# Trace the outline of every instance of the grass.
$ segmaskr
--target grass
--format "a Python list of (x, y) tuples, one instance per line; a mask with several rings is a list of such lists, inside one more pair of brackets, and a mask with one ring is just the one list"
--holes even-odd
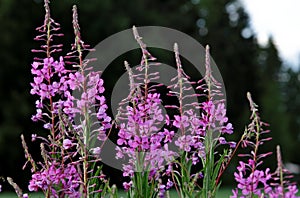
[[(231, 194), (231, 189), (227, 188), (222, 188), (224, 189), (220, 189), (217, 195), (217, 198), (225, 198), (230, 196)], [(16, 194), (15, 193), (7, 192), (2, 192), (4, 193), (0, 193), (0, 198), (17, 198)], [(40, 193), (30, 193), (30, 197), (33, 198), (44, 198), (44, 196)], [(170, 193), (170, 197), (173, 198), (174, 198), (178, 197), (176, 191), (171, 191)], [(120, 192), (119, 194), (120, 198), (122, 197), (127, 198), (126, 193), (124, 192)]]
[[(220, 189), (217, 194), (216, 198), (225, 198), (230, 196), (231, 194), (232, 196), (231, 189), (229, 188), (222, 188), (224, 189)], [(176, 191), (175, 190), (171, 190), (170, 193), (170, 197), (173, 198), (177, 198), (178, 196)], [(121, 198), (122, 195), (124, 197), (122, 198), (127, 198), (126, 194), (127, 195), (125, 192), (120, 192), (119, 194), (120, 198)]]

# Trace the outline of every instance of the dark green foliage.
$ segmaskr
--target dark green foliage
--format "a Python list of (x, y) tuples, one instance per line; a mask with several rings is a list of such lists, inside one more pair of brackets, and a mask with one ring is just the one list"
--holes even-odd
[[(262, 118), (264, 120), (270, 124), (271, 136), (273, 137), (273, 141), (270, 141), (268, 149), (275, 151), (276, 145), (283, 145), (283, 153), (284, 159), (290, 159), (292, 151), (291, 142), (293, 142), (293, 137), (291, 132), (288, 127), (288, 122), (289, 118), (284, 111), (283, 95), (282, 95), (280, 87), (280, 75), (283, 70), (283, 66), (282, 62), (279, 57), (276, 47), (272, 38), (270, 38), (266, 47), (261, 48), (260, 52), (260, 56), (259, 63), (261, 67), (261, 75), (260, 89), (265, 91), (261, 92), (260, 103)], [(275, 167), (274, 163), (272, 167)]]
[(290, 154), (290, 160), (294, 163), (300, 164), (299, 152), (300, 138), (300, 83), (300, 68), (298, 68), (298, 70), (287, 69), (287, 71), (281, 75), (281, 79), (283, 83), (282, 89), (286, 111), (285, 115), (289, 118), (289, 131), (292, 139), (293, 139), (290, 143), (291, 148), (292, 146), (292, 151)]

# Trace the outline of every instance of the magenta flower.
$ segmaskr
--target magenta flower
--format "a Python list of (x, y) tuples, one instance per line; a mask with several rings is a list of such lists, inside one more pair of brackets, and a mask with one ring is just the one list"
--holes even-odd
[(233, 127), (231, 123), (227, 123), (226, 126), (223, 126), (221, 132), (223, 134), (227, 133), (228, 134), (232, 134), (233, 132)]
[(257, 170), (256, 170), (247, 177), (244, 177), (242, 171), (238, 173), (234, 173), (235, 179), (238, 183), (238, 185), (237, 187), (241, 190), (243, 195), (250, 195), (251, 193), (261, 196), (262, 192), (260, 188), (259, 189), (259, 184), (263, 184), (264, 188), (264, 193), (268, 194), (273, 189), (269, 186), (268, 182), (271, 178), (271, 174), (269, 173), (270, 169), (266, 169), (266, 171), (265, 172)]
[(32, 134), (31, 136), (31, 140), (32, 142), (36, 140), (37, 136), (37, 134)]
[(184, 128), (189, 126), (189, 121), (187, 116), (183, 115), (183, 116), (176, 115), (174, 116), (175, 120), (173, 122), (173, 126), (174, 126), (180, 129), (181, 127), (185, 127)]
[[(33, 174), (28, 187), (29, 191), (36, 191), (41, 190), (45, 191), (49, 188), (51, 188), (52, 195), (55, 197), (59, 197), (59, 194), (67, 194), (71, 197), (78, 198), (82, 196), (79, 192), (80, 176), (76, 169), (74, 165), (69, 164), (64, 167), (63, 167), (55, 162), (48, 168), (40, 172), (37, 172)], [(58, 191), (56, 187), (60, 187)]]
[(127, 176), (132, 177), (134, 173), (134, 171), (133, 166), (131, 165), (123, 165), (123, 176), (125, 177), (129, 177)]
[(96, 156), (99, 156), (101, 152), (101, 148), (99, 147), (95, 147), (97, 148), (93, 148), (91, 149), (92, 153)]
[(202, 114), (202, 123), (211, 129), (221, 132), (221, 134), (226, 134), (224, 133), (231, 134), (233, 133), (233, 128), (231, 123), (228, 123), (228, 118), (226, 115), (226, 111), (224, 103), (220, 103), (216, 105), (212, 102), (214, 101), (210, 101), (202, 103), (202, 107), (205, 112), (205, 113)]
[(227, 143), (224, 137), (219, 137), (219, 140), (220, 144), (226, 144)]
[(192, 137), (189, 135), (182, 135), (184, 136), (180, 136), (178, 139), (178, 140), (175, 141), (175, 145), (179, 147), (180, 149), (185, 151), (187, 152), (191, 151), (191, 149)]
[(63, 141), (63, 145), (64, 149), (68, 150), (68, 149), (72, 147), (72, 145), (73, 145), (71, 140), (67, 139), (64, 139)]
[(169, 178), (166, 185), (166, 189), (171, 189), (169, 188), (173, 187), (174, 184)]
[(160, 183), (158, 186), (158, 197), (160, 198), (164, 198), (165, 196), (166, 186), (165, 185)]
[(128, 182), (123, 182), (123, 186), (125, 191), (127, 191), (131, 188), (132, 184), (132, 181)]
[[(132, 163), (136, 160), (136, 156), (135, 152), (146, 152), (145, 157), (145, 161), (149, 163), (153, 167), (151, 171), (158, 170), (161, 165), (167, 159), (171, 153), (168, 151), (167, 147), (162, 147), (161, 143), (171, 141), (172, 137), (174, 136), (174, 132), (166, 129), (162, 132), (157, 131), (160, 130), (154, 125), (164, 122), (162, 118), (162, 112), (159, 108), (160, 100), (160, 94), (153, 94), (149, 93), (145, 103), (136, 99), (132, 99), (138, 101), (136, 107), (126, 106), (126, 112), (124, 120), (127, 120), (127, 123), (120, 122), (120, 129), (118, 135), (119, 137), (116, 143), (120, 146), (126, 146), (124, 147), (117, 147), (117, 153), (116, 158), (123, 158), (125, 154), (130, 157), (131, 161), (132, 161), (130, 165), (123, 165), (123, 171), (124, 171), (123, 175), (131, 177), (136, 165), (137, 164)], [(146, 162), (143, 166), (148, 167)]]
[(54, 81), (52, 82), (50, 81), (54, 79), (52, 78), (57, 75), (57, 76), (61, 77), (65, 74), (67, 73), (67, 72), (64, 67), (64, 61), (62, 57), (60, 57), (59, 61), (55, 61), (52, 57), (49, 58), (45, 58), (42, 63), (34, 62), (32, 65), (32, 69), (31, 71), (34, 76), (34, 81), (35, 82), (31, 83), (32, 88), (30, 92), (31, 94), (35, 95), (35, 94), (40, 96), (42, 100), (46, 98), (49, 99), (51, 95), (52, 96), (53, 96), (57, 93), (61, 93), (66, 90), (65, 89), (65, 78), (60, 78), (59, 82)]

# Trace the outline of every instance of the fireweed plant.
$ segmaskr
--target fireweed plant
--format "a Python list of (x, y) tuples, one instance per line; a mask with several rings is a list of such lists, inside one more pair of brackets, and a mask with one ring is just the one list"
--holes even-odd
[[(170, 94), (176, 95), (179, 99), (179, 106), (170, 107), (177, 109), (179, 114), (174, 116), (174, 120), (170, 123), (177, 128), (180, 134), (175, 141), (175, 145), (179, 148), (180, 157), (173, 162), (175, 166), (179, 166), (179, 171), (172, 171), (172, 175), (175, 185), (178, 185), (179, 193), (179, 197), (214, 197), (219, 186), (216, 179), (218, 175), (221, 165), (225, 162), (224, 158), (228, 156), (226, 150), (222, 153), (217, 153), (215, 149), (222, 144), (226, 144), (233, 148), (235, 147), (235, 143), (226, 141), (224, 134), (233, 134), (233, 129), (232, 124), (228, 122), (228, 118), (226, 116), (226, 112), (224, 100), (214, 98), (221, 98), (220, 85), (211, 74), (209, 48), (206, 48), (206, 73), (204, 78), (195, 83), (191, 83), (188, 76), (184, 73), (179, 56), (178, 47), (175, 43), (174, 48), (178, 74), (173, 80), (174, 84), (170, 86), (178, 89)], [(194, 95), (185, 94), (187, 86), (196, 84), (200, 94), (195, 95), (202, 97), (205, 102), (188, 104), (183, 100)], [(191, 172), (193, 167), (199, 167), (203, 168), (195, 172)], [(197, 117), (196, 110), (201, 111), (201, 114)], [(197, 183), (202, 179), (202, 187)], [(221, 155), (217, 161), (215, 155)]]
[[(127, 62), (125, 62), (125, 66), (128, 72), (130, 81), (130, 95), (122, 101), (120, 105), (118, 121), (118, 125), (120, 129), (119, 135), (116, 159), (122, 159), (125, 155), (129, 158), (128, 163), (123, 163), (123, 176), (129, 177), (130, 181), (123, 184), (128, 193), (129, 197), (164, 197), (167, 190), (173, 186), (176, 188), (180, 197), (211, 197), (215, 195), (217, 188), (216, 179), (225, 154), (221, 156), (217, 162), (214, 160), (215, 148), (219, 144), (227, 144), (225, 138), (219, 136), (227, 133), (232, 134), (232, 125), (227, 121), (225, 105), (222, 100), (218, 101), (214, 101), (214, 96), (220, 95), (219, 84), (211, 75), (210, 65), (209, 60), (210, 58), (207, 47), (206, 60), (207, 72), (205, 78), (197, 83), (189, 83), (189, 78), (184, 72), (181, 65), (177, 44), (174, 45), (175, 56), (177, 67), (177, 75), (171, 80), (173, 84), (168, 87), (172, 90), (168, 95), (177, 97), (179, 101), (179, 105), (165, 105), (165, 108), (170, 108), (175, 109), (180, 113), (172, 119), (167, 115), (162, 115), (162, 107), (159, 93), (156, 93), (156, 87), (161, 85), (148, 86), (150, 81), (159, 78), (156, 73), (149, 73), (149, 68), (159, 66), (153, 62), (156, 59), (150, 54), (134, 26), (133, 31), (135, 38), (140, 46), (143, 54), (141, 64), (137, 69), (136, 74), (132, 71)], [(191, 84), (200, 84), (196, 88), (208, 94), (201, 94), (207, 99), (202, 103), (184, 104), (186, 98), (199, 96), (199, 94), (187, 95), (185, 93)], [(201, 162), (204, 168), (197, 172), (192, 174), (192, 166), (198, 166)], [(178, 129), (177, 133), (167, 128), (157, 128), (163, 124)], [(168, 144), (174, 140), (177, 152), (170, 150)], [(196, 182), (203, 177), (203, 187), (200, 187)], [(203, 110), (201, 117), (197, 116), (195, 110)], [(230, 142), (229, 144), (234, 147), (236, 143)], [(206, 84), (200, 85), (205, 79)], [(214, 174), (203, 174), (212, 172)], [(167, 182), (163, 183), (164, 178)]]
[(281, 147), (277, 146), (277, 170), (272, 174), (270, 168), (261, 168), (264, 158), (272, 154), (271, 152), (261, 154), (260, 155), (258, 151), (261, 146), (273, 138), (265, 136), (271, 131), (263, 129), (269, 125), (261, 120), (258, 112), (257, 105), (253, 101), (249, 92), (247, 95), (250, 105), (251, 115), (250, 119), (251, 121), (244, 133), (240, 142), (242, 148), (250, 147), (250, 153), (240, 154), (238, 156), (248, 159), (245, 161), (239, 161), (239, 165), (237, 166), (237, 170), (234, 174), (235, 179), (238, 184), (236, 189), (232, 190), (233, 193), (232, 198), (243, 197), (259, 197), (282, 198), (288, 198), (299, 197), (296, 194), (298, 190), (296, 184), (288, 180), (293, 176), (283, 167), (281, 157), (280, 148)]
[(130, 91), (128, 97), (121, 101), (117, 118), (117, 125), (119, 129), (117, 144), (120, 146), (116, 147), (117, 153), (116, 158), (122, 160), (126, 155), (128, 162), (123, 164), (123, 177), (129, 177), (130, 181), (123, 183), (124, 189), (128, 191), (128, 197), (164, 197), (165, 191), (172, 186), (172, 182), (167, 183), (167, 186), (163, 184), (161, 179), (164, 169), (165, 162), (172, 161), (175, 152), (169, 150), (167, 143), (171, 141), (174, 135), (174, 131), (170, 131), (165, 128), (160, 130), (160, 126), (164, 125), (166, 119), (162, 112), (160, 94), (155, 92), (158, 85), (149, 85), (150, 81), (159, 78), (158, 73), (149, 73), (149, 67), (157, 64), (152, 63), (155, 59), (146, 48), (146, 46), (142, 41), (135, 27), (133, 29), (134, 36), (141, 48), (143, 54), (140, 66), (137, 69), (136, 75), (125, 61), (125, 66), (128, 72), (130, 81)]
[[(76, 6), (73, 7), (73, 25), (75, 37), (75, 41), (72, 45), (72, 51), (64, 57), (55, 54), (61, 51), (62, 44), (54, 44), (55, 37), (61, 37), (64, 35), (59, 32), (61, 26), (50, 17), (49, 1), (45, 0), (45, 20), (42, 26), (37, 28), (39, 35), (35, 37), (35, 40), (43, 42), (40, 49), (31, 51), (40, 54), (33, 60), (31, 72), (34, 77), (31, 86), (30, 94), (38, 96), (36, 103), (36, 114), (32, 116), (32, 121), (40, 121), (44, 123), (43, 127), (49, 131), (49, 135), (45, 138), (32, 134), (32, 141), (39, 139), (42, 141), (41, 146), (41, 154), (43, 158), (43, 162), (35, 162), (31, 156), (25, 142), (23, 135), (21, 138), (27, 160), (31, 165), (32, 176), (28, 187), (29, 191), (42, 191), (46, 197), (102, 197), (108, 192), (113, 193), (114, 188), (110, 188), (107, 180), (101, 169), (96, 163), (100, 161), (99, 156), (101, 149), (100, 147), (92, 147), (91, 142), (96, 138), (101, 141), (104, 141), (106, 137), (106, 131), (111, 128), (111, 119), (106, 113), (107, 105), (105, 104), (103, 81), (97, 72), (90, 72), (91, 68), (87, 65), (91, 60), (83, 60), (83, 55), (84, 51), (90, 51), (89, 46), (84, 43), (81, 38)], [(82, 93), (79, 98), (73, 97), (71, 93), (76, 90)], [(13, 184), (19, 197), (22, 197), (19, 188)], [(96, 116), (98, 121), (91, 124), (92, 116)], [(95, 114), (91, 113), (94, 108), (98, 109)]]
[[(60, 25), (53, 20), (50, 14), (49, 0), (45, 0), (44, 5), (46, 13), (43, 25), (37, 28), (38, 34), (34, 39), (42, 43), (39, 49), (32, 50), (36, 55), (31, 70), (33, 77), (30, 93), (38, 97), (36, 101), (36, 114), (31, 117), (34, 122), (42, 122), (45, 129), (50, 132), (45, 138), (32, 133), (32, 141), (40, 141), (42, 161), (36, 162), (32, 157), (23, 136), (21, 138), (27, 161), (24, 166), (30, 165), (32, 174), (28, 187), (28, 191), (41, 191), (45, 197), (118, 197), (116, 185), (110, 185), (109, 178), (102, 171), (100, 153), (113, 128), (118, 130), (116, 157), (122, 164), (122, 170), (125, 181), (123, 185), (128, 197), (139, 198), (169, 197), (169, 189), (174, 188), (180, 198), (193, 197), (215, 197), (221, 182), (221, 177), (240, 147), (250, 148), (250, 154), (239, 154), (248, 161), (240, 161), (234, 176), (237, 184), (231, 197), (296, 197), (297, 186), (289, 180), (291, 176), (283, 166), (279, 146), (277, 150), (278, 169), (272, 173), (269, 168), (261, 169), (262, 159), (272, 153), (259, 154), (259, 146), (272, 139), (264, 136), (270, 132), (262, 128), (268, 125), (260, 120), (257, 107), (248, 93), (251, 113), (250, 122), (241, 138), (237, 143), (226, 140), (227, 135), (233, 134), (233, 127), (226, 115), (225, 101), (221, 91), (221, 84), (214, 78), (210, 65), (209, 47), (206, 48), (205, 75), (201, 80), (193, 82), (183, 69), (180, 58), (178, 45), (174, 43), (174, 50), (177, 72), (168, 88), (168, 97), (177, 97), (178, 105), (164, 104), (158, 88), (164, 85), (151, 83), (160, 77), (159, 73), (151, 71), (150, 67), (160, 67), (151, 54), (134, 26), (133, 35), (142, 50), (142, 59), (140, 65), (133, 70), (125, 60), (125, 67), (129, 76), (129, 95), (120, 102), (117, 115), (113, 121), (106, 112), (108, 108), (104, 95), (104, 81), (99, 77), (101, 73), (93, 71), (91, 64), (94, 59), (83, 59), (86, 53), (93, 50), (82, 39), (78, 22), (77, 7), (73, 6), (73, 26), (75, 39), (68, 54), (62, 55), (62, 44), (57, 44), (56, 37), (64, 37), (60, 30)], [(7, 178), (19, 197), (28, 197), (11, 178)], [(172, 109), (174, 114), (163, 113), (165, 109)], [(190, 97), (199, 99), (192, 103), (187, 102)], [(74, 92), (82, 93), (78, 98), (73, 97)], [(95, 146), (96, 141), (101, 142), (100, 146)], [(193, 88), (197, 93), (188, 92)]]

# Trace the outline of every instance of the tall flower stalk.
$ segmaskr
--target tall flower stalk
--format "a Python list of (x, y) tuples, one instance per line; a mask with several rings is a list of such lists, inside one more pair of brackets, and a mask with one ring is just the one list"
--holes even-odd
[[(207, 45), (206, 50), (206, 74), (204, 78), (205, 82), (204, 87), (204, 93), (207, 93), (207, 101), (201, 104), (205, 115), (202, 115), (203, 122), (206, 122), (206, 134), (204, 139), (204, 143), (206, 156), (202, 161), (204, 168), (203, 172), (204, 172), (203, 184), (202, 195), (204, 197), (213, 197), (215, 196), (220, 184), (217, 183), (217, 175), (219, 174), (221, 166), (225, 163), (224, 158), (226, 157), (230, 158), (233, 156), (227, 156), (227, 150), (220, 154), (220, 158), (217, 162), (215, 159), (215, 150), (218, 144), (225, 144), (227, 143), (225, 139), (222, 135), (227, 134), (233, 134), (233, 128), (231, 123), (229, 123), (226, 114), (225, 104), (223, 100), (218, 100), (214, 98), (222, 96), (220, 90), (220, 83), (213, 77), (211, 68), (210, 67), (210, 59), (209, 48)], [(231, 148), (235, 148), (235, 143), (231, 142), (227, 144), (229, 144)]]
[[(179, 106), (165, 106), (168, 108), (174, 108), (178, 110), (179, 114), (174, 116), (174, 120), (170, 124), (178, 129), (180, 135), (176, 137), (175, 144), (178, 148), (180, 157), (173, 162), (175, 167), (179, 167), (179, 171), (174, 170), (172, 174), (174, 184), (180, 197), (214, 197), (218, 188), (216, 181), (218, 173), (226, 155), (226, 152), (220, 156), (220, 160), (215, 160), (216, 151), (216, 147), (221, 144), (229, 144), (232, 148), (236, 145), (232, 142), (227, 142), (222, 135), (227, 134), (231, 134), (233, 129), (226, 116), (226, 111), (224, 101), (215, 99), (216, 96), (220, 96), (220, 84), (213, 78), (210, 66), (210, 62), (209, 48), (206, 49), (206, 76), (198, 82), (190, 82), (189, 76), (184, 73), (179, 56), (178, 44), (174, 44), (174, 49), (177, 68), (177, 76), (171, 80), (175, 83), (168, 87), (175, 90), (169, 93), (178, 97), (179, 102)], [(204, 97), (204, 103), (195, 102), (191, 104), (185, 101), (187, 98), (200, 96)], [(189, 94), (187, 93), (192, 85), (196, 85), (200, 93)], [(203, 186), (198, 183), (202, 178)], [(192, 168), (196, 168), (196, 172), (192, 172)], [(198, 116), (197, 111), (201, 111)]]
[(53, 54), (61, 51), (62, 44), (53, 45), (54, 38), (64, 36), (60, 33), (56, 33), (60, 30), (60, 25), (51, 18), (49, 5), (49, 1), (45, 0), (44, 5), (46, 13), (43, 26), (36, 28), (40, 35), (36, 36), (35, 40), (44, 42), (46, 43), (41, 45), (41, 49), (31, 51), (44, 54), (42, 57), (35, 57), (31, 71), (34, 76), (34, 82), (31, 83), (32, 88), (30, 93), (40, 97), (36, 102), (37, 113), (32, 118), (33, 121), (40, 121), (44, 122), (44, 128), (50, 131), (48, 138), (39, 137), (34, 134), (32, 137), (33, 141), (37, 138), (42, 139), (41, 148), (41, 153), (44, 161), (40, 163), (40, 167), (38, 167), (30, 155), (23, 137), (22, 140), (24, 149), (28, 160), (32, 166), (32, 178), (29, 184), (29, 191), (35, 191), (39, 189), (43, 191), (46, 197), (55, 197), (70, 194), (75, 197), (79, 197), (80, 175), (76, 167), (76, 163), (65, 163), (75, 153), (67, 150), (74, 145), (65, 132), (65, 127), (62, 123), (56, 121), (61, 117), (61, 113), (68, 104), (68, 87), (65, 85), (69, 82), (65, 75), (69, 72), (65, 67), (63, 57), (60, 57), (58, 61), (54, 60)]
[[(68, 63), (73, 67), (73, 71), (69, 73), (69, 82), (70, 88), (74, 91), (78, 91), (82, 94), (77, 98), (72, 97), (74, 103), (73, 112), (74, 115), (78, 116), (79, 120), (79, 124), (72, 125), (75, 132), (76, 132), (78, 144), (78, 151), (82, 161), (83, 177), (82, 189), (85, 197), (89, 197), (93, 191), (97, 192), (100, 190), (95, 188), (97, 184), (94, 181), (95, 177), (99, 179), (103, 178), (100, 166), (98, 169), (94, 170), (95, 163), (100, 160), (98, 158), (101, 151), (101, 147), (94, 147), (95, 138), (101, 141), (106, 141), (106, 130), (111, 128), (111, 118), (106, 113), (107, 107), (104, 96), (102, 95), (104, 91), (103, 82), (98, 72), (91, 72), (92, 67), (88, 66), (92, 59), (83, 60), (83, 53), (86, 51), (90, 51), (89, 46), (84, 43), (81, 37), (78, 19), (77, 7), (73, 5), (73, 26), (75, 38), (75, 42), (72, 46), (73, 51), (67, 54)], [(93, 175), (95, 170), (97, 172), (101, 175)], [(97, 108), (97, 112), (93, 111)]]
[[(263, 160), (266, 157), (272, 154), (272, 152), (264, 153), (260, 154), (259, 150), (262, 145), (271, 140), (271, 138), (266, 136), (270, 131), (264, 129), (268, 124), (264, 123), (260, 118), (258, 111), (258, 107), (253, 101), (250, 93), (247, 93), (247, 97), (249, 101), (250, 106), (251, 114), (250, 118), (251, 122), (246, 129), (242, 138), (241, 142), (242, 147), (246, 147), (250, 148), (250, 153), (240, 154), (238, 155), (248, 160), (245, 161), (239, 161), (239, 164), (237, 168), (237, 172), (234, 173), (235, 179), (238, 184), (236, 189), (233, 192), (232, 198), (239, 197), (251, 198), (254, 197), (261, 197), (280, 198), (278, 197), (288, 198), (286, 197), (296, 198), (297, 188), (295, 184), (289, 182), (291, 174), (286, 174), (287, 170), (284, 169), (282, 164), (280, 150), (279, 145), (277, 148), (277, 161), (278, 167), (275, 173), (271, 173), (270, 168), (262, 168)], [(287, 175), (284, 179), (283, 174)]]
[[(43, 158), (43, 162), (36, 163), (31, 156), (28, 150), (25, 140), (22, 135), (22, 142), (28, 162), (32, 165), (32, 177), (29, 183), (29, 191), (35, 191), (42, 190), (46, 197), (84, 197), (103, 196), (109, 191), (114, 191), (109, 186), (107, 180), (102, 172), (101, 167), (96, 164), (100, 161), (101, 146), (95, 147), (95, 142), (97, 138), (103, 144), (107, 137), (106, 131), (111, 128), (111, 118), (106, 114), (107, 106), (105, 103), (103, 82), (98, 72), (89, 72), (92, 68), (88, 65), (92, 60), (84, 60), (83, 55), (84, 51), (90, 51), (89, 46), (84, 43), (81, 38), (76, 5), (73, 8), (73, 25), (75, 37), (75, 41), (72, 47), (72, 51), (63, 58), (62, 55), (57, 62), (52, 55), (56, 52), (60, 52), (62, 45), (53, 45), (52, 42), (56, 36), (64, 36), (56, 32), (60, 29), (58, 24), (50, 17), (49, 1), (45, 0), (45, 8), (46, 12), (43, 26), (36, 28), (40, 34), (34, 39), (46, 43), (41, 45), (41, 49), (32, 51), (45, 54), (43, 58), (35, 58), (31, 70), (35, 80), (31, 83), (31, 94), (39, 96), (39, 98), (36, 102), (37, 113), (31, 117), (33, 121), (40, 121), (44, 122), (44, 128), (50, 131), (50, 135), (46, 138), (32, 134), (32, 141), (41, 140), (41, 154)], [(80, 93), (77, 98), (72, 93)]]
[(123, 177), (129, 177), (129, 182), (124, 182), (123, 185), (128, 192), (129, 197), (163, 197), (166, 187), (162, 182), (161, 177), (164, 166), (164, 162), (172, 158), (173, 152), (169, 151), (167, 144), (172, 138), (174, 132), (164, 129), (160, 129), (160, 126), (164, 125), (164, 115), (162, 114), (160, 94), (156, 92), (155, 85), (150, 85), (150, 80), (158, 77), (156, 73), (150, 73), (149, 69), (155, 59), (148, 51), (145, 44), (142, 41), (135, 27), (133, 27), (134, 36), (138, 43), (142, 51), (142, 58), (140, 66), (134, 71), (130, 68), (128, 62), (124, 64), (129, 75), (130, 85), (130, 89), (128, 97), (123, 100), (120, 104), (118, 120), (119, 133), (118, 136), (117, 159), (123, 159), (127, 158), (128, 162), (123, 164)]
[[(239, 161), (238, 172), (234, 173), (236, 181), (239, 182), (238, 188), (242, 190), (242, 196), (252, 197), (256, 195), (259, 196), (264, 196), (264, 193), (268, 193), (272, 190), (267, 182), (272, 178), (269, 167), (264, 171), (259, 169), (259, 167), (262, 163), (262, 159), (272, 154), (271, 152), (263, 154), (259, 154), (259, 150), (260, 146), (272, 138), (262, 138), (263, 135), (269, 133), (269, 130), (265, 130), (262, 128), (268, 125), (261, 121), (258, 112), (257, 105), (253, 101), (249, 92), (247, 97), (249, 101), (251, 113), (251, 122), (246, 129), (243, 136), (244, 138), (242, 141), (242, 147), (250, 147), (251, 151), (250, 154), (239, 154), (239, 156), (248, 158), (247, 162)], [(263, 184), (263, 191), (262, 193), (259, 183)], [(237, 196), (237, 188), (234, 192), (234, 196)]]

